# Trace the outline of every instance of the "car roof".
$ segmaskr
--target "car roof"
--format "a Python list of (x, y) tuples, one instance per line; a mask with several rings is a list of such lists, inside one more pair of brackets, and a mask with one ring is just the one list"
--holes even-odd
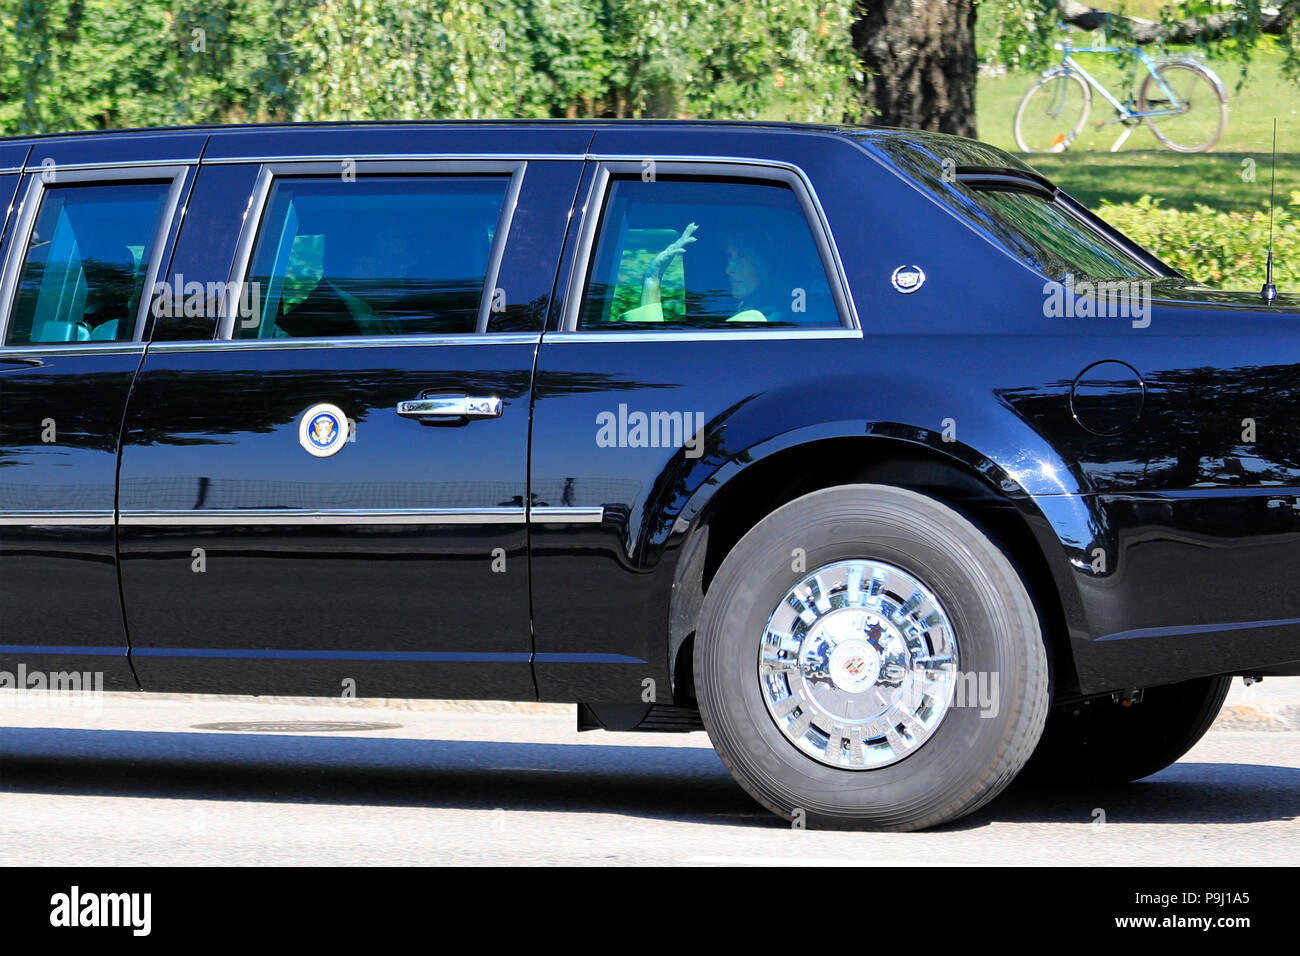
[(640, 129), (673, 130), (754, 131), (765, 130), (788, 133), (837, 133), (870, 139), (877, 135), (904, 135), (918, 140), (949, 139), (948, 135), (924, 131), (843, 124), (807, 123), (784, 121), (688, 119), (566, 119), (496, 119), (365, 120), (249, 123), (245, 124), (205, 124), (185, 126), (168, 126), (0, 135), (0, 144), (14, 144), (55, 139), (68, 140), (128, 137), (139, 134), (159, 135), (172, 134), (179, 135), (237, 133), (264, 131), (269, 133), (316, 129), (394, 129), (481, 128), (550, 129), (563, 128), (596, 132), (602, 129)]

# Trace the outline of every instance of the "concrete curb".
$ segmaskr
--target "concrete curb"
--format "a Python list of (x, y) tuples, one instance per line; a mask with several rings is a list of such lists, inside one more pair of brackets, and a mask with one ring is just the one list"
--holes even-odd
[[(391, 711), (573, 716), (574, 704), (498, 701), (402, 699), (356, 699), (277, 696), (206, 695), (132, 692), (112, 692), (106, 697), (140, 701), (184, 701), (194, 703), (219, 703), (336, 708), (342, 710), (384, 710)], [(1228, 699), (1212, 727), (1211, 731), (1235, 731), (1290, 732), (1300, 731), (1300, 700), (1294, 701), (1280, 695), (1262, 699), (1240, 700), (1251, 695), (1234, 693)]]

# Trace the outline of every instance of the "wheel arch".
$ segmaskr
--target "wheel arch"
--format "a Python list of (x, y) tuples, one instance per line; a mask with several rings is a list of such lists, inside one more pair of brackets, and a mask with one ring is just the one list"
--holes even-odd
[(1005, 470), (970, 447), (954, 442), (935, 447), (933, 431), (892, 426), (863, 434), (793, 434), (733, 458), (692, 496), (679, 516), (677, 527), (689, 522), (680, 546), (669, 606), (668, 661), (675, 700), (689, 700), (693, 694), (692, 642), (704, 597), (721, 562), (740, 539), (764, 517), (787, 502), (811, 492), (836, 485), (866, 483), (893, 485), (926, 494), (956, 509), (994, 539), (1023, 576), (1039, 611), (1058, 688), (1076, 683), (1070, 633), (1085, 626), (1069, 560), (1058, 533), (1028, 493)]

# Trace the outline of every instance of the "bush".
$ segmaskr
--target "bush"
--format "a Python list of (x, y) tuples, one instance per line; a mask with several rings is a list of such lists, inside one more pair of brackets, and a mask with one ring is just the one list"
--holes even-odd
[[(1097, 212), (1103, 219), (1194, 280), (1222, 289), (1258, 291), (1264, 280), (1270, 221), (1266, 209), (1249, 214), (1218, 212), (1200, 203), (1190, 211), (1161, 208), (1160, 201), (1144, 194), (1135, 204), (1114, 204), (1103, 201)], [(1273, 228), (1275, 281), (1282, 291), (1300, 291), (1293, 286), (1300, 260), (1300, 191), (1293, 191), (1289, 205), (1274, 209)]]

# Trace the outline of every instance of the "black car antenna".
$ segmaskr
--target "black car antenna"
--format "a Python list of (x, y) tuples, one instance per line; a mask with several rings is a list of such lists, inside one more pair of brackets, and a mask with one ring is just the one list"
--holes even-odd
[(1266, 265), (1266, 279), (1260, 293), (1263, 300), (1267, 303), (1273, 301), (1277, 295), (1277, 290), (1273, 280), (1273, 213), (1276, 158), (1276, 116), (1273, 125), (1273, 135), (1269, 211), (1269, 238)]

